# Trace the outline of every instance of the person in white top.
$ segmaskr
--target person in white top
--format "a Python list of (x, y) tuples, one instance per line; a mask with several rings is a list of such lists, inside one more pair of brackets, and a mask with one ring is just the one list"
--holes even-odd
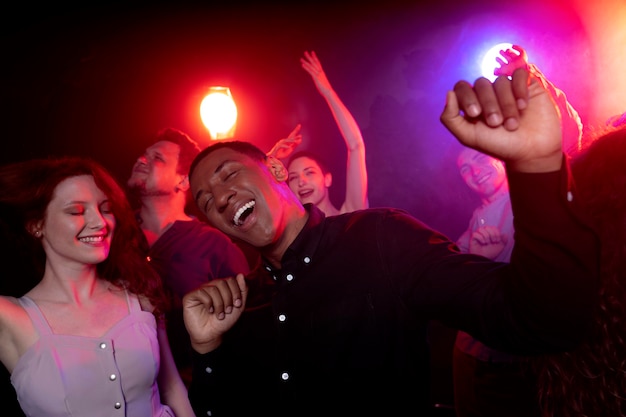
[(303, 151), (292, 154), (293, 149), (302, 142), (299, 124), (288, 137), (277, 142), (267, 155), (282, 159), (291, 156), (287, 165), (289, 187), (298, 197), (302, 203), (313, 203), (327, 215), (337, 215), (369, 207), (368, 192), (368, 180), (366, 162), (365, 144), (359, 126), (351, 113), (341, 100), (329, 81), (315, 52), (304, 52), (304, 57), (300, 59), (303, 70), (309, 73), (319, 92), (326, 101), (330, 109), (345, 142), (347, 150), (346, 177), (346, 187), (344, 200), (339, 207), (335, 206), (330, 198), (329, 189), (333, 182), (332, 174), (327, 168), (320, 155), (311, 152)]

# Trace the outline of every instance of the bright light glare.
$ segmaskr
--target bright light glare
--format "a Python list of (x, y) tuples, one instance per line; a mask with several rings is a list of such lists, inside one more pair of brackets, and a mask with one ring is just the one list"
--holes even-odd
[(225, 87), (220, 87), (216, 88), (211, 88), (211, 91), (203, 100), (200, 107), (200, 113), (203, 123), (208, 130), (212, 138), (216, 139), (225, 138), (233, 128), (237, 119), (237, 109), (229, 89)]
[(499, 67), (496, 57), (502, 58), (499, 51), (510, 49), (513, 45), (510, 43), (501, 43), (494, 46), (486, 52), (483, 58), (481, 66), (481, 72), (483, 76), (493, 82), (497, 78), (494, 74), (494, 70)]

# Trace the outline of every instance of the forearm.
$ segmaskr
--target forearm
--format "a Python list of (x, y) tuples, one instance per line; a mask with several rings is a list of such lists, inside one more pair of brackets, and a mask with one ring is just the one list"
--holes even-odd
[(171, 407), (177, 417), (193, 417), (194, 415), (188, 396), (187, 389), (184, 384), (176, 367), (167, 338), (165, 328), (161, 325), (158, 330), (160, 351), (160, 364), (158, 380), (160, 394), (162, 403)]
[(195, 417), (195, 414), (188, 397), (187, 391), (185, 387), (181, 382), (182, 388), (175, 390), (165, 394), (164, 397), (163, 402), (169, 406), (174, 412), (176, 417)]
[(346, 186), (345, 201), (341, 208), (341, 212), (348, 212), (369, 207), (368, 196), (368, 182), (365, 150), (365, 146), (360, 129), (355, 119), (334, 91), (332, 89), (325, 97), (346, 145), (347, 149)]
[(192, 358), (193, 363), (191, 383), (189, 389), (189, 400), (196, 415), (201, 416), (207, 415), (208, 410), (216, 413), (224, 407), (223, 401), (228, 402), (227, 392), (233, 392), (234, 388), (228, 381), (223, 381), (221, 377), (228, 375), (230, 370), (222, 368), (229, 361), (221, 357), (219, 352), (204, 354), (199, 354), (194, 351)]
[[(592, 322), (592, 312), (597, 299), (599, 279), (599, 241), (579, 210), (577, 196), (573, 192), (565, 166), (561, 171), (542, 174), (508, 173), (511, 199), (514, 216), (515, 244), (510, 262), (493, 264), (477, 258), (460, 258), (466, 270), (460, 275), (446, 265), (435, 273), (436, 281), (429, 281), (428, 289), (431, 293), (426, 301), (439, 300), (435, 305), (436, 316), (449, 326), (463, 330), (490, 347), (505, 352), (524, 355), (564, 351), (576, 347), (588, 333)], [(449, 257), (452, 267), (460, 261), (454, 257)]]
[(364, 149), (364, 142), (361, 131), (356, 121), (351, 113), (341, 100), (335, 91), (331, 89), (324, 94), (323, 95), (330, 109), (334, 119), (341, 133), (346, 145), (348, 152), (357, 152)]
[(596, 297), (599, 280), (599, 241), (587, 222), (567, 168), (566, 162), (559, 172), (544, 174), (530, 174), (508, 173), (512, 206), (514, 214), (515, 244), (511, 260), (514, 276), (508, 288), (512, 306), (511, 315), (523, 328), (530, 329), (531, 336), (558, 349), (570, 348), (581, 338), (590, 322), (592, 310)]

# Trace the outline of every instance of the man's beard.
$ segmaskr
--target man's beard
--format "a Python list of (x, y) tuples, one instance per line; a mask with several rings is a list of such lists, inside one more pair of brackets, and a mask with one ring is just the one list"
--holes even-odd
[(136, 197), (140, 198), (147, 197), (158, 197), (171, 195), (173, 192), (161, 189), (153, 190), (147, 190), (145, 184), (146, 183), (134, 183), (128, 185), (128, 190), (130, 195)]

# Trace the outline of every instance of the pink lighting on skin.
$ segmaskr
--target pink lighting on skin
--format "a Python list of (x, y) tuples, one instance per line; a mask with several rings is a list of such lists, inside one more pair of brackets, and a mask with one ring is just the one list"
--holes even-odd
[(481, 73), (483, 76), (493, 82), (496, 78), (494, 71), (499, 65), (496, 60), (496, 57), (500, 57), (500, 51), (510, 49), (513, 45), (510, 43), (499, 43), (488, 50), (483, 57), (481, 65)]

